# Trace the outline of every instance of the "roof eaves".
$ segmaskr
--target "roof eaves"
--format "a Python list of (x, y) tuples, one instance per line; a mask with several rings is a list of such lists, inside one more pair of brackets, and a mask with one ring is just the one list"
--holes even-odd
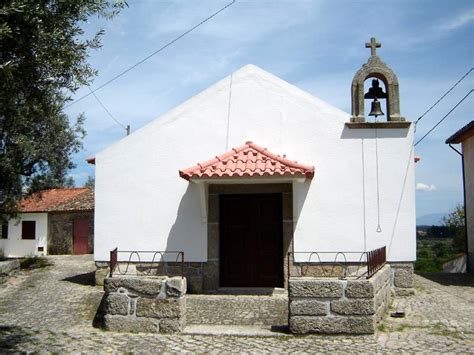
[(466, 125), (461, 128), (448, 138), (445, 142), (447, 144), (456, 144), (460, 143), (467, 138), (471, 133), (474, 134), (474, 120), (472, 120)]
[[(256, 144), (251, 141), (247, 141), (244, 145), (236, 148), (233, 148), (229, 151), (212, 159), (183, 170), (179, 171), (179, 176), (188, 181), (192, 179), (208, 179), (219, 178), (225, 175), (229, 177), (260, 176), (270, 177), (299, 176), (304, 176), (308, 179), (312, 179), (314, 176), (314, 166), (310, 166), (298, 163), (297, 161), (293, 161), (272, 153), (266, 149)], [(210, 175), (205, 172), (196, 172), (196, 170), (204, 170), (213, 165), (232, 157), (232, 155), (239, 153), (249, 148), (250, 148), (271, 159), (275, 160), (291, 168), (304, 171), (286, 172), (281, 173), (277, 172), (273, 173), (263, 172), (256, 172), (250, 175), (246, 172), (243, 171), (240, 173), (236, 171), (229, 175), (224, 173), (215, 175), (215, 174)]]

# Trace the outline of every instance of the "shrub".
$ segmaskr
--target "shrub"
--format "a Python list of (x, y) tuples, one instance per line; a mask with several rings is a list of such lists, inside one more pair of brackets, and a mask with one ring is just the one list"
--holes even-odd
[(23, 259), (20, 263), (20, 267), (23, 269), (29, 269), (40, 268), (45, 267), (50, 265), (50, 264), (47, 259), (43, 257), (33, 256), (28, 256)]

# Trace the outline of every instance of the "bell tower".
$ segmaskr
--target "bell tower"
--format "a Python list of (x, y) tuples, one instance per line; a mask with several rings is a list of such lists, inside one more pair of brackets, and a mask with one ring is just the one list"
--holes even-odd
[[(377, 54), (377, 48), (381, 48), (381, 43), (378, 43), (373, 36), (368, 43), (364, 44), (366, 48), (370, 48), (371, 54), (368, 60), (356, 73), (353, 79), (351, 89), (352, 113), (350, 121), (347, 125), (351, 128), (367, 128), (371, 127), (386, 128), (404, 128), (410, 125), (400, 113), (399, 86), (397, 77), (391, 68), (390, 68), (381, 60)], [(367, 122), (364, 111), (365, 107), (365, 101), (372, 98), (370, 116), (385, 116), (386, 120), (374, 122)], [(372, 77), (372, 85), (368, 92), (364, 94), (364, 82)], [(385, 114), (384, 112), (379, 99), (385, 103)], [(386, 92), (384, 92), (380, 84), (380, 80), (384, 84)]]

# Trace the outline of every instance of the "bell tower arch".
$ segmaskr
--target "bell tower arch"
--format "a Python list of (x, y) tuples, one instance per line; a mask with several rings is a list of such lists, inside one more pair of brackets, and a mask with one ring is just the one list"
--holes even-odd
[[(371, 38), (370, 42), (365, 44), (366, 48), (371, 48), (371, 55), (368, 60), (356, 73), (353, 79), (351, 88), (352, 114), (350, 121), (352, 123), (365, 123), (366, 119), (364, 113), (365, 105), (364, 98), (373, 98), (377, 101), (377, 98), (383, 98), (387, 100), (386, 111), (387, 122), (405, 122), (405, 118), (400, 115), (399, 85), (397, 77), (391, 68), (390, 68), (377, 56), (376, 49), (381, 47), (381, 44), (377, 42), (375, 38)], [(370, 78), (378, 79), (384, 83), (386, 90), (385, 97), (367, 96), (371, 93), (364, 94), (364, 82)], [(378, 89), (378, 83), (373, 83), (372, 89)]]

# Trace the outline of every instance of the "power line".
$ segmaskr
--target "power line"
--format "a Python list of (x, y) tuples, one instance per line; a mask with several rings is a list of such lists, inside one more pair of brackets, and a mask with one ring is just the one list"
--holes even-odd
[(452, 109), (437, 123), (421, 138), (413, 145), (415, 146), (421, 142), (425, 138), (440, 124), (460, 105), (474, 90), (474, 89), (471, 89)]
[(441, 101), (462, 81), (474, 70), (474, 68), (470, 68), (470, 70), (463, 75), (449, 90), (445, 93), (432, 105), (415, 121), (415, 125), (429, 112)]
[(212, 14), (200, 22), (196, 25), (164, 45), (149, 55), (115, 76), (98, 87), (91, 92), (79, 98), (68, 105), (63, 108), (66, 109), (71, 106), (87, 97), (124, 75), (130, 71), (143, 63), (152, 57), (168, 47), (199, 27), (232, 5), (237, 1), (233, 0), (233, 1)]
[(124, 129), (128, 132), (129, 127), (124, 125), (119, 121), (118, 121), (106, 107), (95, 93), (88, 85), (88, 88), (90, 92), (90, 94), (92, 94), (97, 101), (102, 107), (112, 120), (113, 120)]

